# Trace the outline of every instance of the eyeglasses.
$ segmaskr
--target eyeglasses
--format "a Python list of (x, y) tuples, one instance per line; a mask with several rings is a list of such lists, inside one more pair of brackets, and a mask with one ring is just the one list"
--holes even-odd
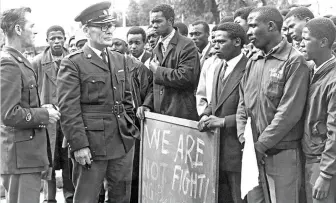
[(97, 27), (101, 28), (101, 31), (105, 32), (110, 29), (113, 29), (110, 31), (114, 31), (116, 28), (115, 24), (111, 23), (101, 25), (95, 24), (91, 24), (93, 23), (87, 25), (93, 27)]

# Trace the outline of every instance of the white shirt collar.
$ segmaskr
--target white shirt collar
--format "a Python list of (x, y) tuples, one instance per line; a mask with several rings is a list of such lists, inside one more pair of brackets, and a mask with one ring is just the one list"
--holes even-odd
[(99, 50), (91, 46), (90, 47), (90, 43), (87, 43), (90, 48), (96, 53), (98, 57), (102, 58), (101, 54), (103, 52)]
[(167, 37), (162, 38), (162, 36), (160, 37), (159, 42), (162, 42), (163, 43), (163, 47), (165, 51), (166, 51), (169, 44), (169, 43), (173, 37), (175, 33), (175, 29), (173, 29), (171, 33), (166, 36)]
[(227, 64), (229, 67), (233, 67), (234, 68), (240, 60), (242, 58), (243, 54), (244, 53), (240, 53), (239, 55), (235, 57), (228, 61), (227, 60)]
[(145, 50), (143, 50), (142, 54), (137, 58), (140, 62), (141, 61), (145, 53)]
[(326, 64), (330, 61), (334, 59), (335, 57), (333, 54), (332, 57), (328, 60), (323, 63), (318, 67), (316, 69), (316, 64), (314, 67), (314, 74), (315, 74)]
[(205, 57), (206, 53), (208, 50), (209, 48), (210, 50), (211, 44), (210, 40), (204, 49), (203, 48), (201, 55), (202, 53), (202, 58)]

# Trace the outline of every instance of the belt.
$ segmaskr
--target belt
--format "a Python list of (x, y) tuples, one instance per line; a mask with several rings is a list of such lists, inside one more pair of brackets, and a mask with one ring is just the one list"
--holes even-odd
[(300, 146), (300, 141), (296, 140), (298, 141), (284, 141), (279, 143), (272, 148), (265, 151), (265, 154), (270, 155), (270, 156), (275, 155), (279, 153), (284, 150), (293, 149), (299, 148), (301, 145)]
[(123, 113), (125, 111), (124, 106), (123, 104), (117, 104), (113, 105), (81, 105), (81, 106), (83, 113), (105, 113), (103, 114), (109, 113), (118, 115)]

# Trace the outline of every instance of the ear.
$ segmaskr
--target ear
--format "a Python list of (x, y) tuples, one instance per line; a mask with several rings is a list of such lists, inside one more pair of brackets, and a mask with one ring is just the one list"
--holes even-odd
[(21, 26), (17, 24), (16, 24), (14, 28), (14, 32), (15, 31), (17, 35), (21, 36), (22, 30)]
[(88, 39), (90, 37), (89, 30), (89, 29), (85, 24), (82, 29), (83, 31), (83, 32)]
[(274, 21), (270, 21), (268, 24), (268, 31), (272, 32), (277, 30), (278, 29)]
[(320, 43), (320, 47), (323, 48), (330, 46), (329, 45), (328, 39), (325, 37), (321, 39)]
[(240, 38), (238, 37), (234, 39), (233, 44), (235, 47), (240, 47), (242, 42)]
[(310, 20), (312, 20), (308, 17), (306, 17), (305, 20), (307, 22)]
[(173, 19), (171, 18), (169, 18), (168, 21), (169, 22), (172, 27), (174, 23), (173, 24)]

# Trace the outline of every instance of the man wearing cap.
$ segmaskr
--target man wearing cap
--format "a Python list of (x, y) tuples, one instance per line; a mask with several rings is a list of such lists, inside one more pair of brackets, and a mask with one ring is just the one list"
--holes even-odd
[[(39, 89), (39, 94), (42, 106), (49, 105), (54, 105), (58, 106), (56, 94), (56, 77), (62, 59), (69, 53), (67, 49), (64, 48), (64, 44), (66, 39), (64, 29), (58, 25), (54, 25), (47, 29), (46, 40), (49, 45), (44, 51), (35, 57), (32, 63), (34, 70), (37, 75), (37, 82)], [(59, 170), (62, 169), (63, 189), (64, 198), (67, 203), (72, 203), (74, 188), (69, 176), (68, 157), (67, 149), (62, 147), (63, 134), (60, 128), (59, 122), (58, 122), (47, 127), (52, 155), (53, 169), (50, 173), (51, 179), (44, 182), (44, 203), (56, 202), (56, 187), (55, 170)]]
[(58, 103), (62, 114), (61, 125), (68, 143), (73, 165), (73, 182), (75, 186), (74, 202), (87, 203), (97, 202), (103, 180), (106, 179), (108, 191), (108, 202), (128, 203), (130, 199), (134, 145), (135, 138), (139, 136), (139, 131), (133, 121), (134, 115), (132, 103), (132, 97), (129, 85), (127, 68), (124, 63), (125, 59), (123, 55), (106, 49), (112, 43), (112, 33), (115, 28), (113, 18), (109, 15), (108, 10), (111, 6), (111, 2), (101, 2), (88, 7), (76, 17), (75, 21), (82, 23), (84, 32), (88, 41), (81, 50), (67, 56), (62, 61), (57, 80)]

